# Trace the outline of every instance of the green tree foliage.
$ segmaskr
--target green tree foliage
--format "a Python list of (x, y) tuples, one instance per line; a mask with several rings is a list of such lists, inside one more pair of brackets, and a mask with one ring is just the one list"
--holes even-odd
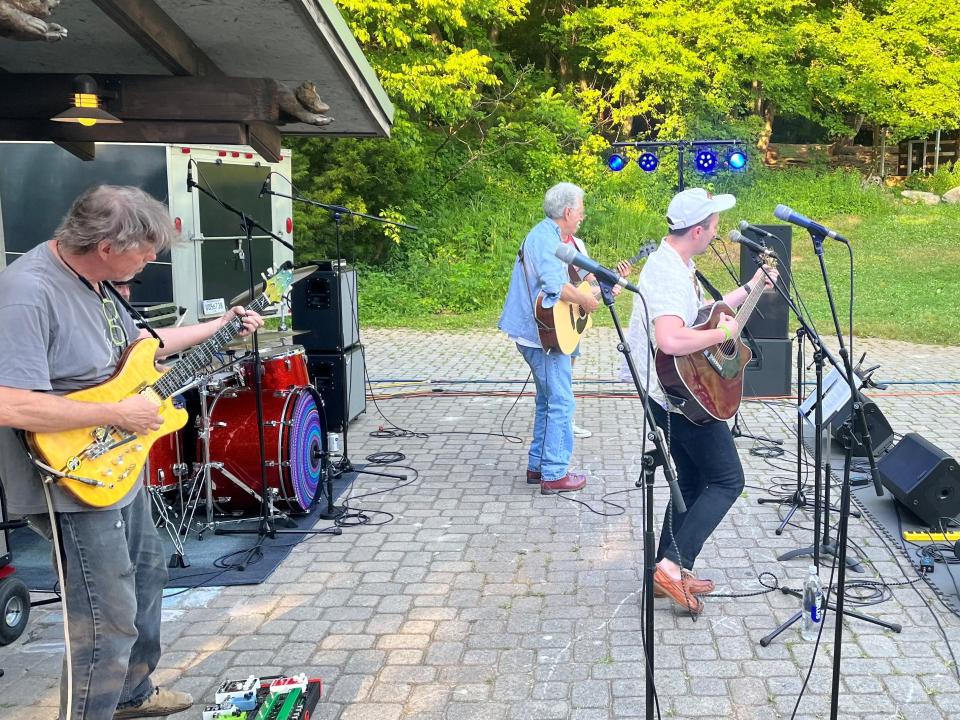
[[(388, 269), (421, 264), (435, 302), (430, 312), (471, 305), (476, 276), (500, 274), (525, 227), (537, 217), (542, 190), (558, 180), (571, 180), (587, 187), (599, 210), (623, 214), (623, 222), (606, 225), (616, 249), (631, 250), (630, 217), (655, 217), (672, 184), (669, 159), (652, 178), (630, 171), (611, 177), (601, 159), (614, 139), (669, 139), (713, 136), (751, 140), (764, 148), (779, 118), (803, 118), (840, 139), (852, 137), (861, 127), (884, 127), (900, 138), (960, 125), (960, 6), (953, 0), (782, 0), (722, 0), (712, 3), (678, 0), (340, 0), (340, 8), (398, 109), (390, 140), (295, 140), (295, 186), (311, 199), (420, 225), (419, 233), (400, 232), (368, 221), (343, 220), (343, 256)], [(327, 211), (297, 208), (298, 243), (304, 258), (334, 254), (334, 228)], [(736, 181), (742, 185), (754, 181), (749, 172)]]

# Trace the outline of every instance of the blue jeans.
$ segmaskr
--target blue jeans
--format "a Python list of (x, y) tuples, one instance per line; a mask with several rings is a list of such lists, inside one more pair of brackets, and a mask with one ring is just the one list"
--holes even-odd
[[(153, 687), (150, 677), (160, 658), (160, 629), (162, 593), (168, 576), (164, 550), (151, 516), (150, 500), (142, 487), (134, 501), (120, 509), (57, 514), (57, 519), (64, 559), (65, 584), (64, 609), (68, 622), (72, 667), (72, 720), (100, 720), (111, 718), (117, 708), (139, 704), (151, 694)], [(31, 522), (41, 534), (48, 535), (49, 522), (45, 516), (31, 516)], [(67, 703), (66, 654), (61, 682), (61, 714)]]
[(676, 513), (671, 502), (665, 515), (657, 553), (657, 560), (666, 558), (687, 569), (692, 569), (705, 542), (723, 519), (744, 488), (744, 475), (733, 437), (726, 422), (718, 421), (698, 426), (679, 413), (670, 413), (668, 435), (667, 412), (658, 403), (650, 401), (657, 424), (668, 437), (670, 453), (677, 471), (679, 487), (688, 511), (683, 514)]
[(573, 450), (572, 422), (575, 409), (575, 402), (572, 386), (572, 373), (570, 357), (560, 353), (547, 353), (540, 348), (533, 348), (517, 344), (518, 349), (531, 369), (536, 389), (535, 412), (533, 435), (528, 454), (528, 469), (541, 472), (543, 481), (558, 480), (566, 475)]

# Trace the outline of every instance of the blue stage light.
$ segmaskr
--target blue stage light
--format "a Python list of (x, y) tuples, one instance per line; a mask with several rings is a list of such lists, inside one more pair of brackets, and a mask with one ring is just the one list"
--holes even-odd
[(747, 162), (747, 155), (742, 149), (736, 148), (728, 152), (727, 163), (730, 169), (734, 171), (740, 171), (746, 168)]
[(637, 161), (639, 166), (644, 172), (651, 173), (655, 171), (659, 164), (659, 158), (652, 152), (647, 151), (641, 154)]
[(617, 153), (613, 153), (608, 158), (607, 163), (610, 170), (616, 172), (620, 172), (626, 167), (627, 163), (626, 159), (621, 155)]
[(695, 158), (695, 167), (697, 171), (705, 175), (713, 173), (717, 169), (718, 161), (718, 155), (711, 149), (707, 148), (703, 148), (696, 153)]

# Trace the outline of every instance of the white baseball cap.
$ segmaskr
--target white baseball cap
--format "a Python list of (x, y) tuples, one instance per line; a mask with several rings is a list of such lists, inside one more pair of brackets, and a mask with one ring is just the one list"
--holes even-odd
[(735, 206), (736, 202), (735, 196), (731, 194), (714, 195), (703, 188), (689, 188), (675, 195), (668, 207), (666, 216), (668, 227), (672, 230), (678, 230), (691, 227), (701, 222), (713, 214), (727, 210)]

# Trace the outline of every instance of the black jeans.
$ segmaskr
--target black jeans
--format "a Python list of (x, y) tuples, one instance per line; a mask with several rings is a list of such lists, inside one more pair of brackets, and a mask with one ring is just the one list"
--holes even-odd
[(687, 569), (692, 569), (704, 543), (723, 519), (744, 488), (744, 475), (732, 434), (726, 422), (718, 421), (698, 426), (679, 413), (670, 413), (668, 433), (667, 412), (658, 403), (650, 401), (657, 424), (668, 437), (670, 452), (677, 470), (678, 482), (687, 510), (684, 514), (677, 513), (671, 502), (665, 515), (657, 553), (657, 561), (666, 558)]

